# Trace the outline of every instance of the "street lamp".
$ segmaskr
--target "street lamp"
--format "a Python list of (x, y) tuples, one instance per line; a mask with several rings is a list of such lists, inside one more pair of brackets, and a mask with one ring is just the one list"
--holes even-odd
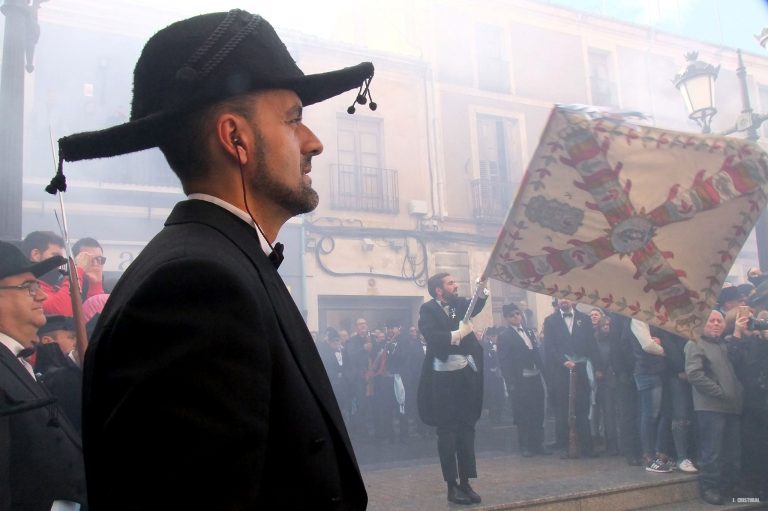
[(702, 128), (702, 133), (711, 133), (710, 124), (713, 117), (717, 112), (714, 103), (715, 82), (720, 68), (698, 60), (698, 52), (690, 52), (685, 54), (686, 64), (682, 71), (674, 77), (673, 82), (682, 95), (689, 114), (689, 118), (697, 122)]
[[(700, 125), (703, 133), (711, 133), (710, 124), (713, 117), (717, 112), (714, 103), (714, 83), (719, 72), (719, 68), (698, 60), (698, 52), (690, 52), (685, 54), (687, 63), (683, 70), (674, 77), (673, 82), (681, 93), (689, 113), (689, 117)], [(727, 135), (739, 132), (743, 132), (748, 140), (755, 142), (759, 139), (758, 129), (763, 122), (768, 119), (768, 115), (753, 113), (751, 106), (748, 90), (746, 71), (740, 50), (737, 50), (738, 66), (736, 73), (739, 80), (742, 109), (733, 126), (718, 134)], [(768, 217), (764, 210), (755, 226), (755, 232), (758, 255), (759, 265), (762, 270), (768, 270)], [(761, 35), (756, 37), (764, 48), (768, 45), (768, 28), (762, 30)]]

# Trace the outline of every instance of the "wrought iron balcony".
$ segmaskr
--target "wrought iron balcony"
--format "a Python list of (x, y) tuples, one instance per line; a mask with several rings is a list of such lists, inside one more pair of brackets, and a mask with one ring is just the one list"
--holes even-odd
[(340, 210), (364, 211), (386, 213), (399, 213), (399, 195), (398, 174), (396, 170), (352, 165), (331, 165), (331, 208)]
[(473, 211), (474, 219), (480, 221), (497, 221), (503, 219), (507, 213), (510, 206), (519, 187), (519, 183), (496, 180), (482, 179), (476, 179), (471, 182)]

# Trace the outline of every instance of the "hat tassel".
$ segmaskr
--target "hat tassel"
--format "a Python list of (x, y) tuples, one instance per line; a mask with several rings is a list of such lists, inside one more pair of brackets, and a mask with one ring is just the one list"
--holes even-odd
[(374, 102), (370, 91), (370, 83), (373, 77), (365, 78), (365, 81), (361, 85), (359, 89), (355, 100), (351, 106), (347, 110), (347, 114), (354, 114), (356, 110), (355, 105), (356, 103), (362, 105), (368, 104), (371, 111), (375, 111), (377, 108), (377, 103)]

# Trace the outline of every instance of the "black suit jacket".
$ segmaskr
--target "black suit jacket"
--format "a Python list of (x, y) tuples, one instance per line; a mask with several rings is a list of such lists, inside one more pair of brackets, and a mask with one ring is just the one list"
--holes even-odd
[(509, 387), (513, 388), (518, 386), (518, 382), (523, 378), (523, 369), (537, 369), (542, 370), (542, 361), (538, 342), (532, 329), (525, 329), (526, 333), (531, 341), (534, 349), (529, 349), (520, 335), (515, 328), (509, 327), (502, 332), (498, 337), (499, 362), (502, 373)]
[[(8, 475), (0, 480), (0, 509), (16, 511), (50, 511), (53, 500), (66, 500), (86, 504), (86, 488), (80, 437), (56, 403), (23, 412), (5, 416), (0, 421), (5, 423), (0, 432), (4, 436), (0, 452), (0, 475)], [(46, 388), (33, 378), (6, 347), (0, 343), (0, 395), (4, 394), (0, 403), (0, 410), (18, 405), (53, 398)]]
[(255, 229), (219, 206), (191, 199), (177, 204), (160, 233), (147, 246), (120, 279), (103, 312), (85, 359), (83, 429), (86, 465), (92, 510), (157, 509), (215, 509), (219, 510), (290, 509), (358, 510), (366, 508), (367, 494), (329, 381), (309, 330), (278, 273), (262, 250)]
[[(435, 299), (423, 303), (420, 309), (418, 325), (420, 331), (426, 340), (427, 348), (423, 363), (418, 392), (418, 409), (423, 422), (429, 425), (436, 425), (435, 410), (443, 405), (435, 402), (435, 396), (439, 394), (432, 391), (433, 362), (435, 358), (445, 361), (450, 354), (472, 355), (478, 367), (476, 387), (478, 391), (469, 404), (465, 407), (467, 415), (475, 420), (481, 415), (482, 407), (483, 349), (473, 333), (463, 338), (458, 346), (451, 345), (451, 332), (458, 329), (460, 321), (465, 316), (470, 300), (466, 298), (458, 298), (455, 307), (455, 317), (448, 316)], [(481, 312), (486, 302), (485, 298), (477, 301), (472, 317)], [(445, 396), (446, 400), (451, 397)]]
[(594, 370), (601, 370), (602, 366), (597, 355), (597, 347), (590, 317), (574, 309), (573, 328), (569, 334), (567, 325), (560, 312), (556, 311), (544, 320), (544, 363), (548, 382), (567, 385), (569, 372), (563, 365), (567, 360), (567, 356), (588, 357), (592, 362)]

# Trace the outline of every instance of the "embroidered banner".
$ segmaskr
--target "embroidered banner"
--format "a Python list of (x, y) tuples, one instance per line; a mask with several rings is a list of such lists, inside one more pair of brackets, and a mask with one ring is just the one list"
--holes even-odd
[(768, 192), (768, 156), (755, 144), (742, 139), (684, 133), (643, 126), (639, 114), (606, 112), (588, 106), (555, 106), (489, 260), (485, 275), (532, 291), (594, 305), (647, 322), (688, 337), (698, 336), (734, 261), (766, 203)]

